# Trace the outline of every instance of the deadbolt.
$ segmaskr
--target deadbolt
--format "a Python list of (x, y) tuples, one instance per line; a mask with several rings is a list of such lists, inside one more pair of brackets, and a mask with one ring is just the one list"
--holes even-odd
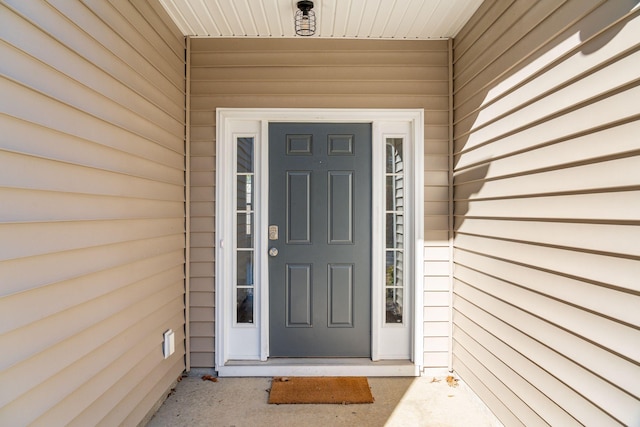
[(276, 225), (270, 225), (268, 228), (268, 236), (269, 240), (278, 240), (278, 226)]
[(276, 257), (278, 254), (278, 249), (274, 247), (271, 247), (268, 252), (270, 257)]

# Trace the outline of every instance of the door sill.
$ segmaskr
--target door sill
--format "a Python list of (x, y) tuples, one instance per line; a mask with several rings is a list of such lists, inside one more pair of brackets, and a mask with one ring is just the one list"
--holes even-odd
[(420, 367), (407, 360), (398, 360), (372, 361), (366, 358), (274, 358), (264, 362), (257, 361), (235, 360), (227, 361), (225, 365), (216, 367), (219, 376), (224, 377), (299, 376), (347, 376), (390, 377), (399, 376), (404, 377), (420, 375)]

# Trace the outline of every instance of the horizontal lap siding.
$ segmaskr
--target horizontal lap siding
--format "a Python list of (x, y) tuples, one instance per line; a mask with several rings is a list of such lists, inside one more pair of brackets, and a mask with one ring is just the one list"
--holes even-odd
[[(0, 346), (3, 350), (0, 371), (0, 425), (135, 425), (144, 418), (184, 368), (184, 40), (157, 5), (141, 1), (58, 1), (5, 1), (0, 7), (0, 201)], [(176, 354), (164, 361), (161, 349), (162, 333), (171, 327), (176, 333)]]
[(640, 420), (640, 315), (640, 261), (640, 142), (640, 105), (637, 100), (640, 93), (640, 11), (629, 2), (571, 1), (541, 1), (536, 3), (517, 1), (486, 1), (454, 42), (454, 197), (455, 201), (454, 282), (454, 367), (506, 425), (636, 425)]
[(215, 112), (217, 107), (261, 108), (425, 108), (425, 296), (425, 344), (424, 365), (428, 367), (446, 367), (448, 362), (449, 250), (448, 221), (448, 46), (446, 41), (396, 41), (293, 39), (279, 40), (191, 39), (191, 203), (191, 363), (193, 367), (213, 367), (214, 317), (214, 246), (215, 176)]

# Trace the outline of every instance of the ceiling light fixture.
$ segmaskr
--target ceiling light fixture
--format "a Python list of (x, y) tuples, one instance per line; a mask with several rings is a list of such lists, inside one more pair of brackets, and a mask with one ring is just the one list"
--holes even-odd
[(311, 36), (315, 34), (316, 26), (316, 21), (315, 12), (312, 10), (314, 5), (313, 1), (304, 0), (296, 2), (298, 9), (295, 15), (295, 31), (298, 36)]

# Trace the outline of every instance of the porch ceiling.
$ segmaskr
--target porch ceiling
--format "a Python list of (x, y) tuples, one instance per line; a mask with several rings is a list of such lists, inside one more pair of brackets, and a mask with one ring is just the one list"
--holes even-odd
[[(314, 0), (317, 23), (316, 37), (325, 38), (402, 39), (413, 40), (453, 38), (481, 4), (483, 0)], [(297, 0), (159, 0), (184, 35), (208, 37), (240, 37), (291, 38), (295, 37), (293, 21)]]

